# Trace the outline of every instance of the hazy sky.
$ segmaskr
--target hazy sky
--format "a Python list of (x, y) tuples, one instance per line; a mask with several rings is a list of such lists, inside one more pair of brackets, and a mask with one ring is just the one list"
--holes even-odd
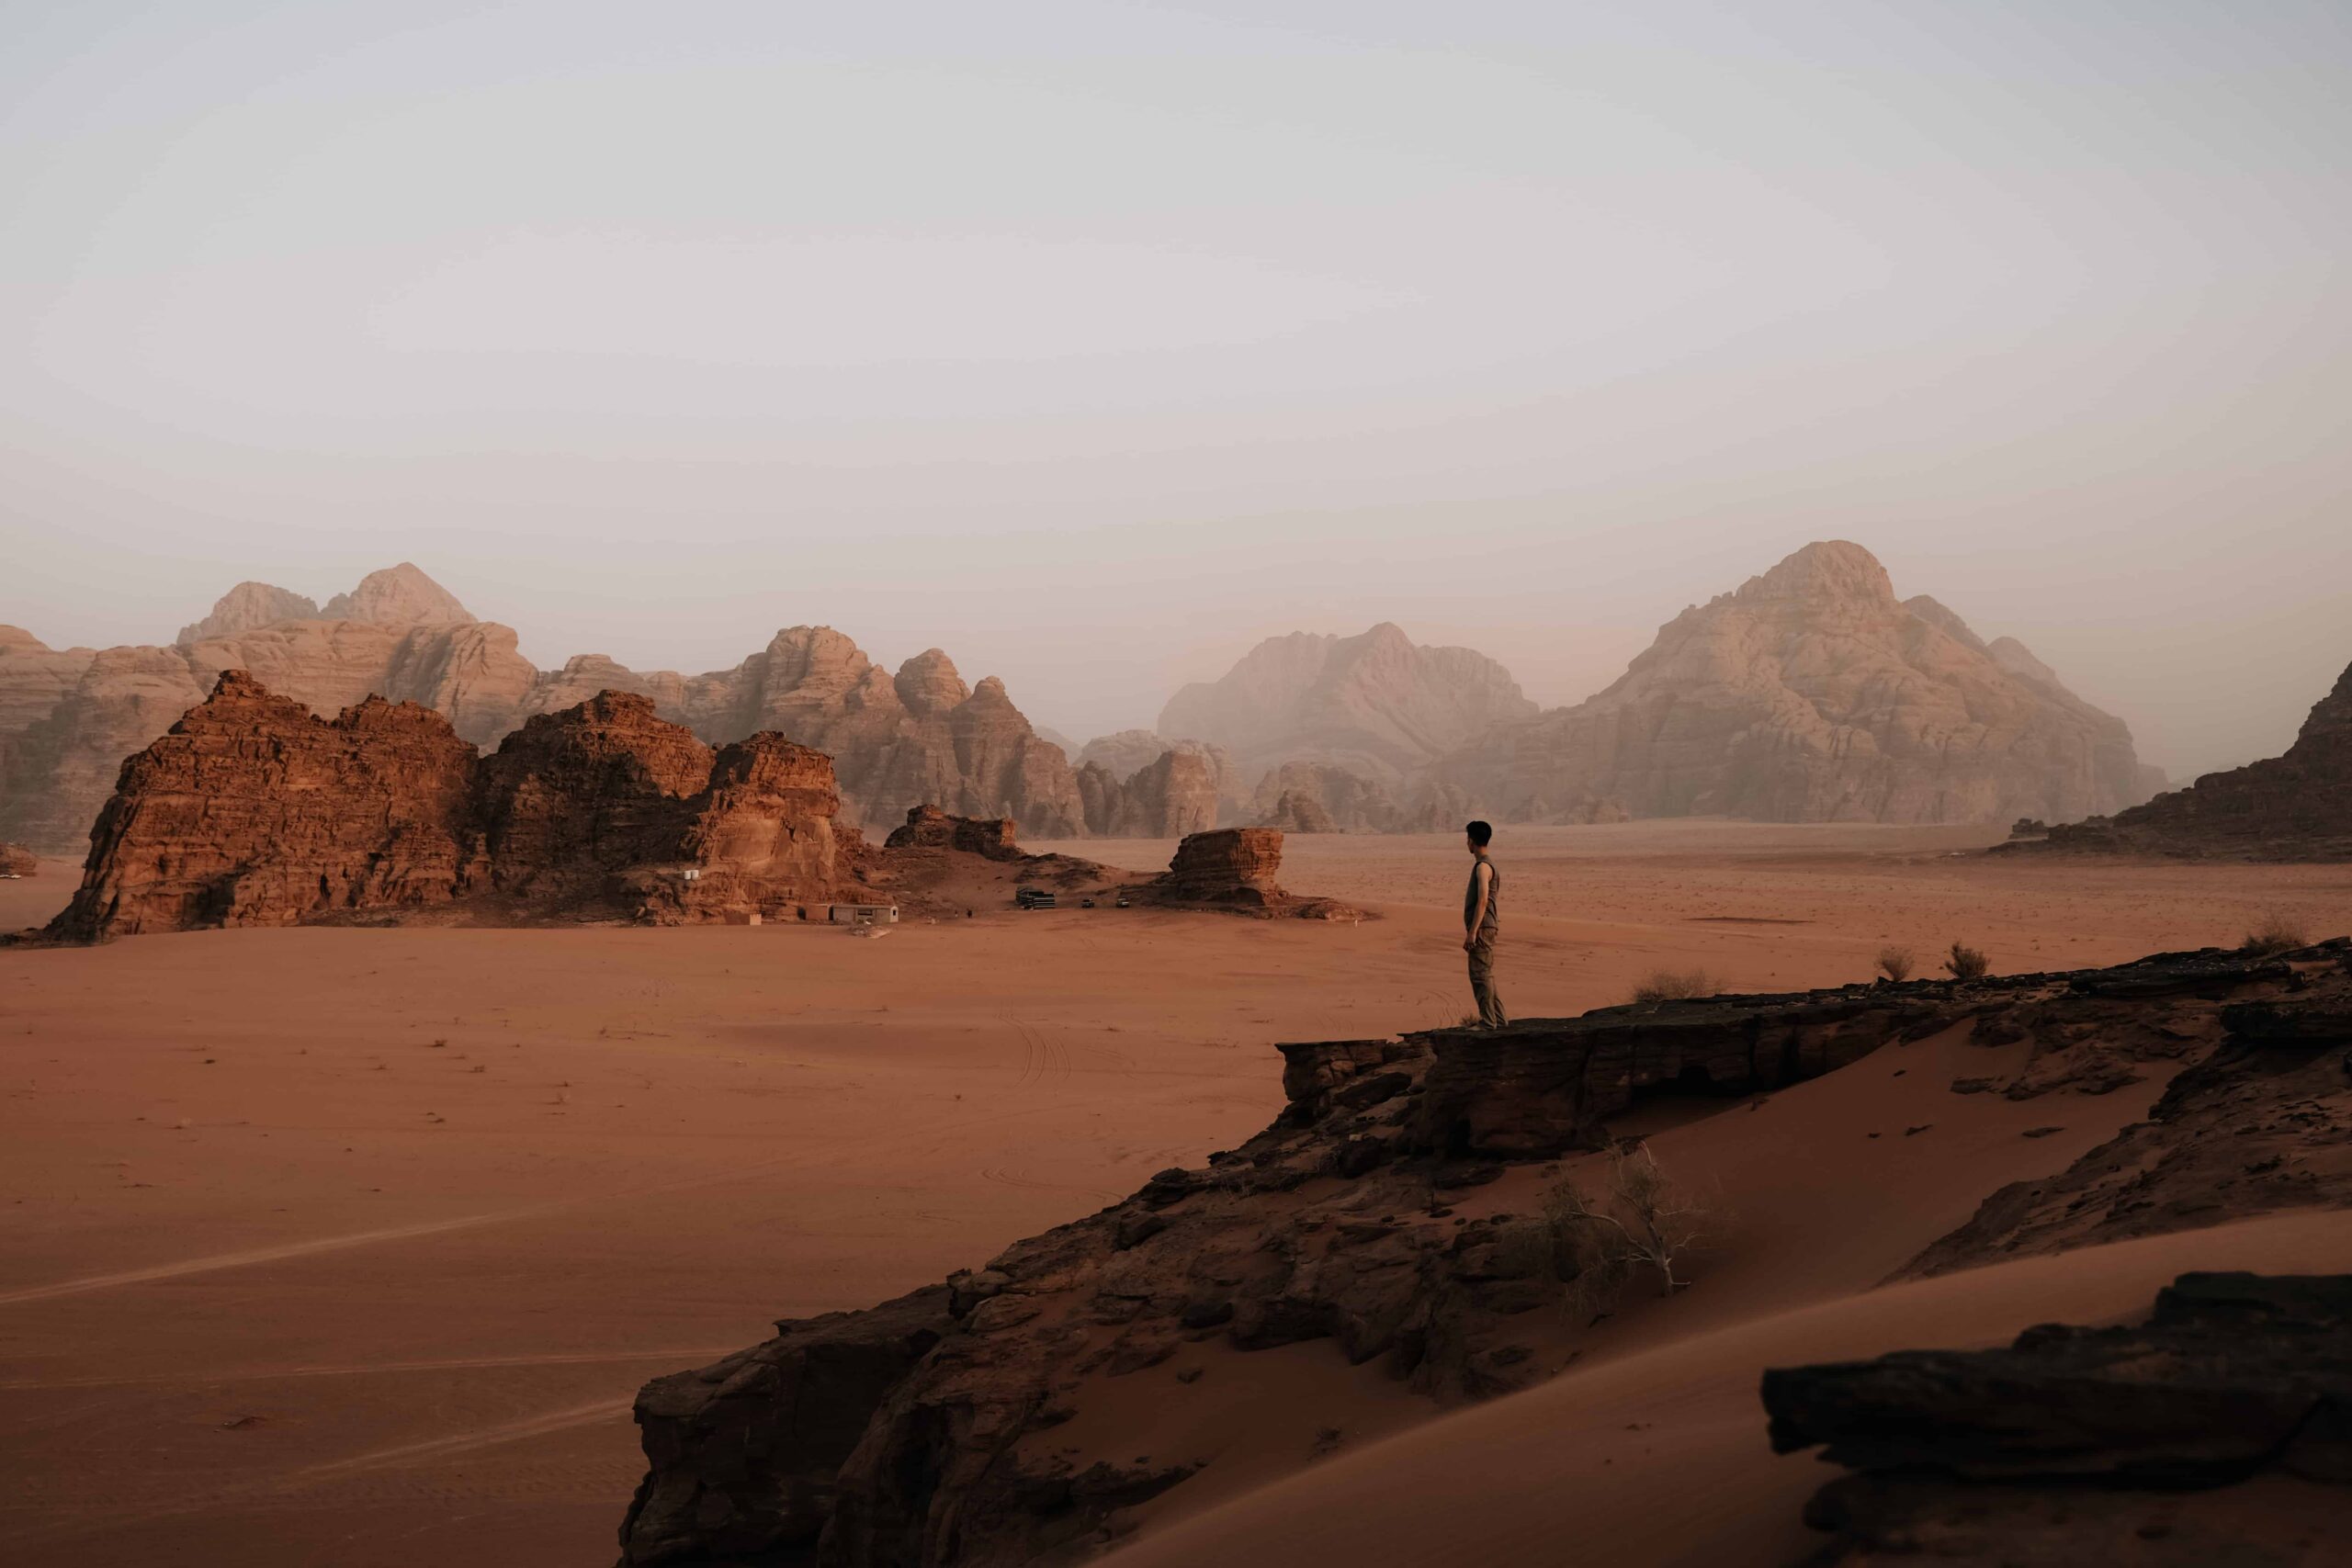
[(1357, 631), (1379, 618), (1497, 655), (1546, 704), (1604, 685), (1663, 621), (1815, 537), (1852, 537), (1990, 635), (2017, 634), (2177, 772), (2273, 753), (2352, 654), (2351, 6), (2331, 3), (1674, 3), (866, 4), (0, 3), (0, 615), (58, 644), (162, 640), (246, 576), (324, 597), (371, 567), (413, 558), (546, 665), (580, 651), (691, 671), (733, 664), (784, 623), (830, 622), (891, 663), (935, 643), (1074, 736), (1151, 722), (1166, 694), (1276, 631)]

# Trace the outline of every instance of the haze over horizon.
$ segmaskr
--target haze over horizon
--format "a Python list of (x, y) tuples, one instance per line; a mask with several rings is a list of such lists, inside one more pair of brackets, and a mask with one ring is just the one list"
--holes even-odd
[(1283, 631), (1357, 632), (1380, 620), (1495, 656), (1546, 706), (1598, 691), (1684, 605), (1730, 590), (1811, 539), (1850, 537), (1986, 636), (2017, 635), (2177, 777), (2277, 752), (2352, 655), (2346, 180), (2352, 18), (2328, 5), (1662, 6), (1345, 5), (806, 8), (250, 5), (14, 8), (0, 77), (0, 615), (56, 645), (162, 641), (246, 577), (325, 599), (372, 569), (412, 558), (544, 667), (582, 651), (688, 672), (731, 666), (785, 624), (831, 623), (890, 665), (933, 644), (1073, 739), (1152, 722), (1169, 694)]

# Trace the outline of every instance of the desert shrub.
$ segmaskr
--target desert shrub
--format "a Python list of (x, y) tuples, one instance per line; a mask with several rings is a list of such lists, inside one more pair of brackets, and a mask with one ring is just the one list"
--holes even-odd
[(1572, 1283), (1572, 1303), (1589, 1310), (1602, 1306), (1625, 1282), (1645, 1271), (1656, 1276), (1661, 1294), (1670, 1294), (1690, 1282), (1678, 1272), (1694, 1252), (1712, 1245), (1729, 1225), (1723, 1206), (1669, 1179), (1645, 1145), (1613, 1154), (1605, 1190), (1590, 1194), (1568, 1178), (1554, 1185), (1544, 1195), (1544, 1223), (1552, 1242), (1555, 1273)]
[(1916, 964), (1916, 955), (1911, 949), (1891, 945), (1881, 949), (1876, 959), (1876, 966), (1879, 972), (1890, 981), (1901, 983), (1909, 976)]
[(2241, 951), (2252, 956), (2267, 956), (2292, 951), (2310, 945), (2308, 934), (2301, 923), (2281, 912), (2274, 911), (2264, 916), (2262, 920), (2245, 934)]
[(1659, 969), (1653, 972), (1634, 987), (1632, 998), (1634, 1003), (1651, 1003), (1713, 995), (1717, 988), (1715, 981), (1705, 970), (1672, 971)]
[(1955, 940), (1942, 966), (1956, 979), (1963, 982), (1982, 979), (1989, 971), (1989, 961), (1983, 951), (1968, 947)]

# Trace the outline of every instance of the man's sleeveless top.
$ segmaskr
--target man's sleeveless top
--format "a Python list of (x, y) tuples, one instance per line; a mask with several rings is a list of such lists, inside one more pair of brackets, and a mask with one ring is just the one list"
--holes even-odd
[(1500, 873), (1490, 859), (1475, 862), (1466, 891), (1464, 911), (1465, 928), (1476, 908), (1478, 899), (1477, 866), (1482, 863), (1487, 867), (1489, 874), (1487, 905), (1484, 919), (1478, 930), (1477, 936), (1490, 938), (1498, 932)]

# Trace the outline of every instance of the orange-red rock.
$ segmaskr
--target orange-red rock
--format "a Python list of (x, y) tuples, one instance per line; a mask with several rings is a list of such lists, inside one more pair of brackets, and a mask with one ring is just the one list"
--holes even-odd
[(466, 855), (475, 753), (440, 715), (413, 705), (369, 699), (330, 721), (318, 719), (300, 703), (273, 695), (242, 671), (227, 671), (209, 698), (123, 766), (117, 792), (99, 818), (82, 886), (51, 932), (75, 939), (214, 925), (283, 925), (331, 911), (442, 903), (455, 897)]

